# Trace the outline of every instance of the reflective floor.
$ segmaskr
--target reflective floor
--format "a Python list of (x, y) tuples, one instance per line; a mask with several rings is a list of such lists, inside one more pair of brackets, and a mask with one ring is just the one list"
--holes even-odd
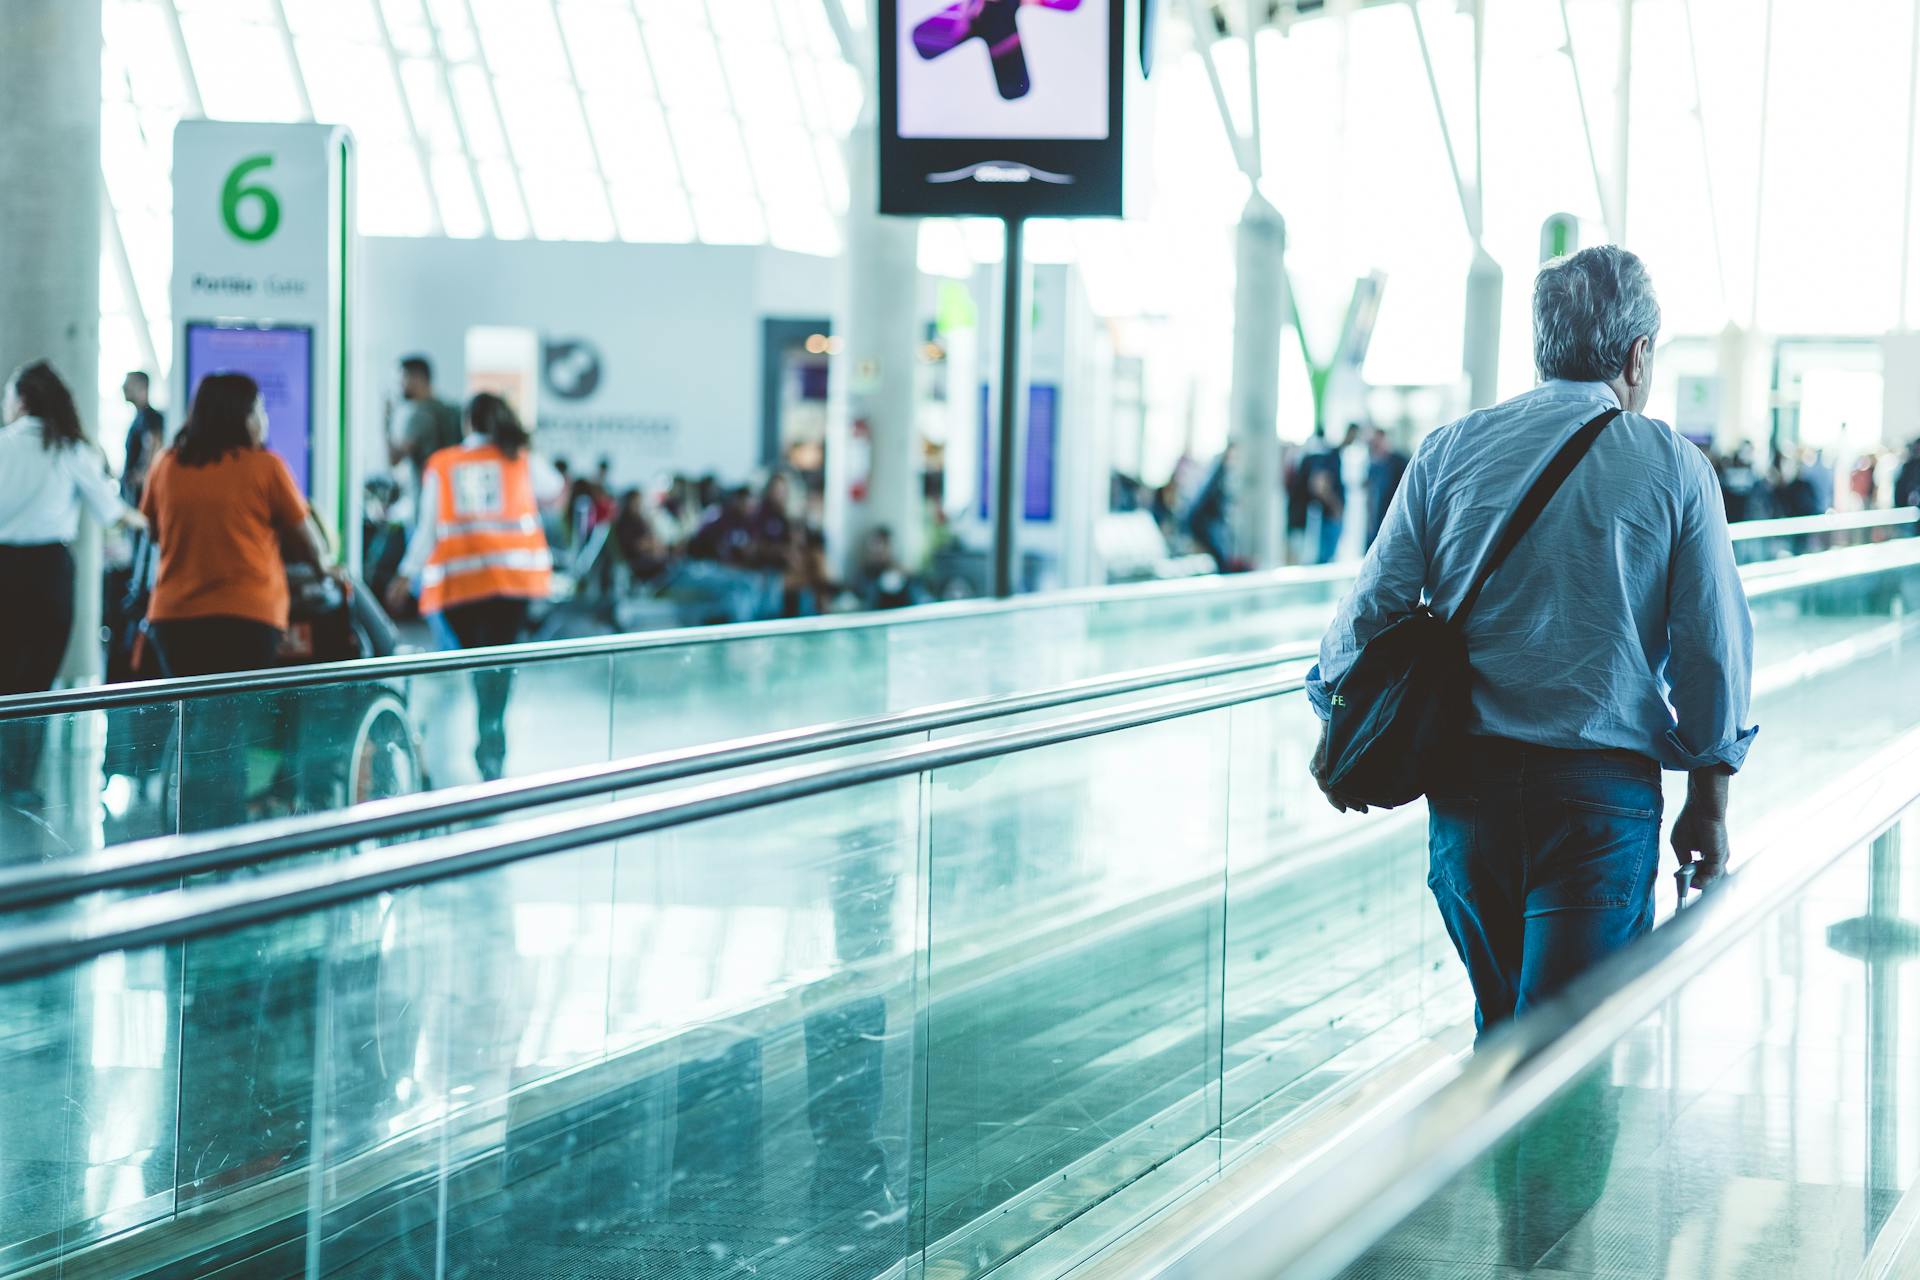
[(1462, 1175), (1348, 1273), (1354, 1277), (1533, 1276), (1822, 1278), (1855, 1275), (1920, 1169), (1920, 988), (1901, 971), (1920, 951), (1920, 822), (1910, 818), (1904, 829), (1844, 859), (1617, 1045), (1608, 1060), (1504, 1146)]

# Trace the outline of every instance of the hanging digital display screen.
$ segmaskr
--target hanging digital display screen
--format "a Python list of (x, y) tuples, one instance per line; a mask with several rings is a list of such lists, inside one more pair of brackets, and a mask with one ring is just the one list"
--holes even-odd
[(1118, 216), (1122, 209), (1123, 0), (884, 0), (880, 6), (881, 128), (881, 212), (1002, 216)]

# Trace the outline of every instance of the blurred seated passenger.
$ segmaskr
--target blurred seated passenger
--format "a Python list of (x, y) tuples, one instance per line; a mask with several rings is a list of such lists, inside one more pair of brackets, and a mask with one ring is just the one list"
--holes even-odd
[(921, 596), (911, 578), (898, 561), (892, 533), (888, 526), (878, 525), (870, 529), (863, 539), (856, 565), (853, 588), (867, 608), (877, 610), (901, 608), (920, 602)]
[(783, 617), (813, 616), (822, 613), (841, 589), (834, 578), (826, 556), (824, 537), (818, 529), (796, 522), (792, 528), (787, 568), (783, 578)]
[(651, 582), (661, 576), (669, 565), (668, 549), (657, 534), (647, 511), (644, 496), (638, 489), (625, 492), (615, 521), (612, 535), (619, 553), (635, 583)]
[(792, 557), (794, 523), (789, 512), (790, 484), (784, 474), (775, 472), (767, 481), (750, 519), (752, 546), (748, 559), (757, 567), (786, 570)]
[(325, 565), (325, 548), (309, 518), (308, 507), (284, 462), (265, 447), (268, 420), (257, 382), (243, 373), (210, 374), (196, 390), (186, 421), (172, 445), (153, 462), (142, 502), (160, 555), (147, 615), (163, 673), (175, 677), (261, 669), (272, 666), (291, 611), (286, 561)]
[(670, 549), (680, 549), (698, 528), (701, 514), (692, 480), (683, 474), (675, 474), (653, 515), (655, 529), (662, 543)]
[(751, 492), (742, 486), (726, 492), (717, 511), (707, 517), (688, 542), (687, 553), (692, 559), (728, 565), (743, 566), (748, 562), (753, 545), (754, 515)]

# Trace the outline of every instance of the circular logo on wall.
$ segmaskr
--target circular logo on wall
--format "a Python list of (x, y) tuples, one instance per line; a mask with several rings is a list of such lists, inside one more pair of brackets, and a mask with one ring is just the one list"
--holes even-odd
[(562, 339), (546, 343), (544, 351), (544, 371), (546, 386), (556, 395), (567, 400), (579, 400), (591, 396), (600, 384), (602, 373), (601, 353), (585, 339)]

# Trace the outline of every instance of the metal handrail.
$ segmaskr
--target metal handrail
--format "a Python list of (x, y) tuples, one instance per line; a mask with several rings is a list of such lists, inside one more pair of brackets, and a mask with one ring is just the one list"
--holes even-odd
[(776, 621), (728, 624), (527, 643), (426, 654), (406, 654), (254, 672), (163, 679), (0, 697), (0, 721), (42, 715), (118, 708), (236, 693), (259, 693), (356, 681), (374, 681), (502, 666), (619, 655), (646, 650), (966, 620), (1067, 607), (1136, 602), (1192, 595), (1210, 595), (1226, 598), (1284, 587), (1349, 580), (1358, 571), (1357, 563), (1325, 566), (1298, 566), (1230, 576), (1205, 576), (1156, 582), (1070, 589), (1014, 599), (940, 602), (891, 610)]
[[(268, 671), (155, 680), (0, 697), (0, 721), (42, 715), (127, 707), (233, 693), (258, 693), (353, 681), (374, 681), (499, 666), (615, 655), (651, 649), (969, 619), (1048, 609), (1210, 594), (1228, 597), (1286, 586), (1346, 581), (1357, 573), (1358, 563), (1286, 567), (1248, 574), (1078, 588), (1015, 599), (942, 602), (881, 612), (632, 633), (416, 655), (397, 655)], [(1814, 532), (1839, 532), (1920, 522), (1920, 508), (1738, 523), (1730, 531), (1735, 542)]]
[(1843, 548), (1803, 555), (1783, 562), (1793, 567), (1783, 570), (1766, 563), (1741, 566), (1744, 590), (1750, 601), (1799, 590), (1812, 586), (1899, 570), (1920, 564), (1920, 537), (1896, 543)]
[[(389, 838), (630, 788), (683, 780), (700, 774), (770, 763), (798, 755), (868, 744), (879, 740), (1256, 669), (1311, 657), (1317, 646), (1303, 643), (1214, 658), (1193, 660), (1096, 677), (1030, 693), (995, 695), (661, 751), (515, 779), (468, 785), (365, 803), (340, 811), (292, 816), (250, 826), (240, 840), (231, 829), (155, 837), (46, 862), (0, 870), (0, 912), (70, 900), (88, 893), (158, 884), (195, 874), (254, 865), (367, 840)], [(1848, 548), (1806, 557), (1807, 565), (1751, 583), (1747, 594), (1754, 599), (1920, 563), (1920, 539), (1894, 547)]]
[(172, 891), (112, 903), (101, 910), (13, 928), (0, 937), (0, 983), (56, 971), (107, 953), (185, 939), (206, 932), (237, 928), (573, 849), (910, 775), (1104, 735), (1296, 693), (1304, 688), (1304, 676), (1295, 674), (1219, 689), (1143, 701), (1112, 710), (1082, 713), (1034, 725), (873, 752), (853, 760), (819, 762), (687, 786), (665, 793), (612, 802), (591, 809), (566, 811), (364, 852), (347, 861), (273, 872), (258, 879)]
[[(868, 744), (875, 741), (1255, 669), (1313, 656), (1317, 646), (1305, 643), (1133, 670), (1023, 694), (995, 695), (661, 751), (510, 780), (468, 785), (365, 803), (343, 811), (298, 815), (249, 826), (239, 841), (231, 829), (149, 838), (42, 863), (0, 870), (0, 912), (70, 900), (86, 893), (158, 884), (189, 875), (253, 865), (370, 839), (383, 839), (629, 788), (679, 781), (699, 774), (769, 763), (797, 755)], [(1749, 598), (1758, 599), (1829, 582), (1886, 572), (1920, 562), (1920, 539), (1896, 547), (1847, 548), (1802, 558), (1810, 562), (1789, 573), (1770, 575), (1748, 585)]]
[(1768, 826), (1746, 868), (1709, 890), (1700, 902), (1642, 941), (1575, 980), (1561, 995), (1490, 1037), (1458, 1075), (1423, 1105), (1342, 1139), (1337, 1159), (1277, 1175), (1262, 1188), (1251, 1190), (1186, 1238), (1176, 1253), (1144, 1273), (1172, 1280), (1251, 1280), (1268, 1277), (1308, 1280), (1335, 1275), (1599, 1064), (1620, 1040), (1845, 855), (1878, 837), (1920, 800), (1920, 730), (1911, 731)]
[(1179, 662), (1086, 679), (1027, 693), (999, 694), (653, 752), (514, 779), (466, 785), (363, 803), (341, 810), (292, 816), (240, 828), (143, 839), (56, 860), (0, 870), (0, 912), (65, 901), (87, 893), (157, 884), (196, 874), (259, 864), (372, 839), (383, 839), (690, 777), (1099, 699), (1247, 672), (1313, 658), (1317, 644), (1301, 643), (1238, 654)]
[(1901, 507), (1889, 509), (1825, 514), (1813, 516), (1772, 518), (1745, 521), (1729, 526), (1734, 543), (1763, 539), (1894, 527), (1920, 522), (1920, 507)]

